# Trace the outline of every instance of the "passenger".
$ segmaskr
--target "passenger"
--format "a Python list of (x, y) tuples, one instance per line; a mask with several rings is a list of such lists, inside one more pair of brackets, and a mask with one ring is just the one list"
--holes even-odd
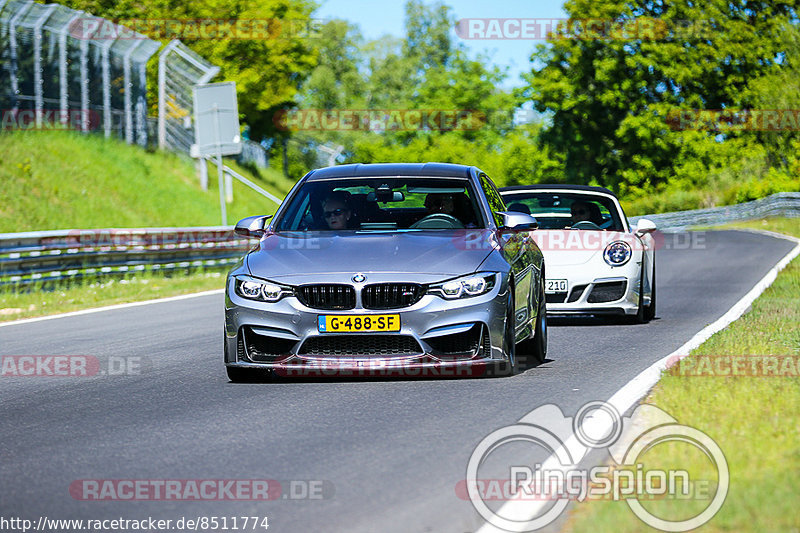
[(425, 206), (428, 211), (427, 216), (434, 214), (441, 213), (456, 217), (456, 208), (454, 199), (451, 194), (441, 193), (431, 193), (426, 196), (425, 202)]
[(334, 191), (327, 196), (322, 205), (325, 220), (329, 229), (336, 230), (348, 229), (353, 215), (350, 199), (350, 193), (346, 191)]

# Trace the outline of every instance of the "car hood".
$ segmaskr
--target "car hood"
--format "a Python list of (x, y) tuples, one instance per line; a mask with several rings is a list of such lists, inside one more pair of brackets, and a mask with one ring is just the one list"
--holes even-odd
[(400, 272), (426, 275), (431, 280), (473, 273), (494, 249), (491, 245), (493, 233), (489, 230), (439, 230), (411, 232), (319, 232), (268, 234), (261, 239), (257, 248), (248, 254), (246, 264), (252, 276), (289, 282), (294, 278), (299, 282), (307, 282), (308, 275), (348, 274), (348, 278), (357, 272), (387, 273)]
[(634, 250), (638, 247), (635, 244), (637, 240), (633, 234), (622, 232), (614, 232), (591, 230), (538, 230), (530, 233), (542, 251), (547, 265), (560, 266), (585, 264), (593, 260), (601, 260), (606, 246), (613, 241), (622, 240), (631, 245)]

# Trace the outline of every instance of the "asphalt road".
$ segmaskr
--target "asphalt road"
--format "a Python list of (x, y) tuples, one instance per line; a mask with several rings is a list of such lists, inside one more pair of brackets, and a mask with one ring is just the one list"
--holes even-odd
[[(667, 236), (665, 249), (658, 251), (658, 318), (647, 325), (621, 325), (592, 319), (551, 321), (549, 361), (513, 378), (398, 381), (365, 380), (229, 384), (222, 363), (223, 300), (216, 295), (0, 328), (0, 355), (92, 355), (102, 360), (115, 356), (142, 363), (137, 375), (82, 377), (0, 377), (0, 517), (86, 519), (269, 516), (270, 531), (475, 531), (482, 523), (470, 502), (456, 496), (456, 483), (463, 478), (471, 451), (484, 436), (544, 404), (553, 403), (571, 417), (587, 401), (607, 399), (644, 368), (674, 350), (733, 305), (794, 245), (788, 241), (751, 233), (726, 231)], [(80, 479), (254, 479), (323, 481), (323, 499), (280, 498), (267, 502), (81, 501), (70, 496), (69, 485)]]

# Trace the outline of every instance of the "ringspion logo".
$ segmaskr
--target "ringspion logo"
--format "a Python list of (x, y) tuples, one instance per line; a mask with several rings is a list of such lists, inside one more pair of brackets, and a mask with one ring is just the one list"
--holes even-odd
[[(623, 417), (609, 402), (595, 401), (583, 405), (573, 417), (566, 417), (558, 406), (550, 404), (535, 409), (513, 424), (495, 430), (478, 443), (468, 461), (465, 479), (456, 483), (456, 494), (469, 499), (482, 518), (497, 528), (515, 532), (533, 531), (549, 525), (561, 515), (571, 501), (602, 499), (623, 500), (640, 520), (653, 528), (674, 532), (688, 531), (702, 526), (714, 517), (726, 500), (730, 479), (726, 457), (715, 441), (698, 429), (680, 424), (666, 412), (652, 405), (639, 405), (630, 417)], [(672, 468), (654, 468), (641, 459), (663, 444), (686, 447), (681, 456), (692, 454), (705, 458), (707, 476), (700, 477), (677, 464)], [(524, 461), (500, 459), (497, 450), (506, 445), (515, 446), (519, 458), (519, 445), (533, 446), (537, 452), (546, 451), (547, 460), (533, 464)], [(667, 499), (693, 502), (686, 510), (692, 513), (680, 518), (659, 515), (659, 508), (647, 508), (641, 504), (653, 499)], [(591, 450), (606, 450), (613, 460), (613, 465), (582, 467), (582, 460)], [(486, 464), (492, 464), (492, 471), (505, 467), (509, 477), (502, 483), (492, 483), (492, 476), (480, 475)], [(523, 516), (519, 506), (489, 506), (487, 502), (502, 500), (529, 500)], [(535, 457), (531, 450), (523, 456)]]

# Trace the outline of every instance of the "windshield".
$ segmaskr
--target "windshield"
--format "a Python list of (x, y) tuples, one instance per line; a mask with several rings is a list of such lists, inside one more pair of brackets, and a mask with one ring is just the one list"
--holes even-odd
[(378, 177), (374, 178), (347, 178), (332, 180), (308, 181), (293, 196), (275, 225), (277, 231), (313, 231), (368, 230), (393, 231), (438, 230), (468, 228), (484, 228), (485, 224), (476, 200), (476, 194), (467, 179), (458, 178), (404, 177)]
[(540, 229), (571, 229), (594, 230), (625, 231), (624, 225), (619, 216), (614, 200), (604, 196), (564, 192), (539, 192), (535, 193), (525, 193), (505, 194), (504, 198), (508, 206), (508, 210), (532, 214), (538, 220)]

